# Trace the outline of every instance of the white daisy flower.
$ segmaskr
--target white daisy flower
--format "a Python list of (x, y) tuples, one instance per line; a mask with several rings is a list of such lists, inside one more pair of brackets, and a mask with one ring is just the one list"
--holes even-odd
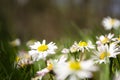
[(19, 40), (18, 38), (14, 40), (9, 43), (13, 46), (20, 46), (21, 44), (20, 38)]
[(59, 63), (54, 65), (53, 71), (55, 72), (57, 80), (65, 80), (67, 77), (68, 79), (67, 80), (75, 80), (87, 78), (91, 78), (93, 76), (92, 73), (92, 72), (97, 70), (97, 68), (98, 67), (94, 66), (94, 62), (92, 60), (82, 61), (80, 62), (72, 60), (72, 61), (65, 62)]
[(107, 44), (99, 46), (97, 48), (98, 51), (94, 51), (94, 52), (96, 56), (92, 57), (95, 59), (93, 60), (97, 60), (95, 61), (100, 63), (100, 64), (104, 62), (105, 63), (109, 62), (109, 58), (111, 57), (116, 58), (116, 55), (120, 54), (119, 47), (115, 44), (117, 43), (112, 43), (109, 45)]
[(117, 29), (118, 29), (118, 28), (120, 25), (120, 20), (109, 17), (105, 18), (104, 18), (102, 22), (102, 24), (106, 30), (111, 30), (112, 28)]
[(86, 50), (90, 51), (88, 50), (93, 49), (94, 49), (94, 46), (91, 41), (86, 42), (82, 41), (78, 42), (80, 43), (75, 42), (74, 45), (76, 47), (77, 51), (81, 51), (84, 52)]
[(65, 48), (61, 51), (61, 52), (65, 54), (69, 53), (69, 49)]
[(109, 57), (117, 58), (116, 57), (119, 53), (120, 55), (120, 47), (115, 43), (111, 43), (108, 48), (108, 52), (110, 53)]
[(51, 62), (47, 61), (47, 67), (41, 70), (36, 72), (36, 77), (32, 78), (32, 80), (42, 80), (43, 76), (44, 76), (48, 73), (53, 69), (53, 64)]
[(59, 64), (65, 62), (67, 58), (63, 55), (64, 56), (61, 56), (59, 60), (57, 59), (58, 60), (54, 59), (56, 60), (48, 60), (47, 63), (47, 67), (39, 71), (37, 71), (37, 73), (36, 76), (37, 74), (36, 78), (38, 78), (42, 79), (43, 75), (44, 76), (52, 70), (53, 70), (53, 68), (55, 64)]
[(53, 68), (53, 64), (49, 61), (47, 61), (47, 67), (39, 71), (37, 71), (37, 76), (41, 76), (42, 77), (52, 70)]
[(112, 40), (114, 36), (114, 34), (109, 33), (109, 34), (104, 36), (104, 35), (99, 36), (101, 37), (97, 37), (98, 41), (96, 41), (96, 44), (100, 45), (108, 43), (111, 41), (112, 41)]
[(24, 51), (20, 51), (16, 58), (17, 69), (18, 68), (26, 66), (24, 65), (32, 64), (33, 62), (31, 59), (30, 55), (26, 52)]
[(118, 37), (111, 39), (117, 43), (120, 43), (120, 34)]
[(41, 43), (38, 41), (34, 43), (34, 44), (30, 46), (31, 50), (30, 49), (29, 53), (32, 57), (34, 61), (38, 61), (40, 59), (45, 59), (47, 55), (48, 56), (50, 54), (55, 54), (55, 50), (57, 49), (57, 45), (56, 47), (55, 43), (51, 42), (48, 44), (47, 45), (45, 40), (44, 39), (42, 43)]

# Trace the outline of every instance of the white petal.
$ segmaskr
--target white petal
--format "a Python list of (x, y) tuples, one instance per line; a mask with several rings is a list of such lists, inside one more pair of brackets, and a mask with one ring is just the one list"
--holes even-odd
[(42, 43), (44, 46), (46, 44), (46, 40), (43, 40)]
[(93, 76), (91, 72), (85, 71), (79, 71), (77, 74), (78, 77), (82, 79), (87, 78), (91, 78)]

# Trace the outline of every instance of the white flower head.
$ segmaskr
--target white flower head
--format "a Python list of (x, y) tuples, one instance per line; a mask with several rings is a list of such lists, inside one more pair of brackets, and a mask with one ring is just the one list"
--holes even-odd
[(64, 56), (61, 56), (59, 60), (58, 59), (56, 60), (57, 59), (53, 60), (51, 59), (47, 61), (47, 67), (39, 71), (38, 70), (36, 74), (39, 79), (40, 76), (41, 80), (43, 76), (44, 76), (52, 70), (53, 70), (53, 69), (55, 65), (56, 64), (60, 64), (66, 61), (67, 57), (66, 59), (66, 56), (62, 55)]
[(108, 43), (111, 41), (112, 41), (112, 40), (114, 36), (114, 34), (109, 33), (109, 34), (104, 36), (104, 35), (99, 36), (101, 37), (97, 37), (98, 41), (96, 41), (96, 44), (100, 45)]
[(34, 63), (33, 62), (31, 59), (30, 55), (26, 52), (24, 51), (19, 51), (19, 53), (16, 58), (17, 68), (24, 67), (26, 65)]
[(117, 43), (120, 43), (120, 34), (118, 37), (111, 39)]
[(56, 66), (53, 68), (54, 73), (55, 72), (57, 80), (66, 80), (64, 79), (68, 78), (68, 80), (74, 80), (72, 79), (77, 80), (79, 79), (77, 78), (82, 79), (87, 78), (91, 78), (93, 76), (92, 73), (92, 72), (97, 70), (98, 68), (95, 66), (93, 61), (91, 60), (84, 61), (78, 62), (79, 61), (70, 60), (72, 61), (64, 62), (54, 65)]
[(90, 51), (88, 50), (93, 49), (94, 49), (94, 46), (91, 41), (86, 42), (84, 41), (80, 41), (79, 43), (75, 42), (74, 45), (76, 47), (77, 51), (85, 52), (83, 51), (87, 50)]
[(114, 29), (118, 29), (119, 26), (120, 28), (120, 20), (109, 17), (105, 18), (104, 18), (102, 22), (102, 24), (106, 30), (111, 30), (113, 28)]
[(65, 54), (69, 53), (69, 49), (65, 48), (61, 51), (61, 52)]
[(53, 68), (53, 64), (49, 61), (47, 61), (47, 67), (39, 71), (37, 71), (37, 76), (41, 76), (42, 77), (52, 70)]
[(19, 40), (18, 38), (14, 40), (9, 43), (13, 46), (20, 46), (21, 43), (20, 38)]
[(40, 59), (45, 59), (47, 55), (48, 56), (50, 54), (55, 54), (55, 50), (57, 49), (57, 45), (56, 47), (55, 43), (51, 42), (48, 44), (47, 45), (45, 40), (43, 40), (41, 44), (39, 41), (38, 41), (34, 43), (34, 44), (30, 46), (31, 50), (30, 49), (29, 53), (32, 57), (34, 61), (38, 61)]
[(96, 56), (94, 56), (94, 60), (97, 60), (95, 61), (100, 63), (100, 64), (104, 62), (104, 63), (108, 63), (109, 61), (110, 56), (111, 57), (116, 58), (116, 55), (120, 54), (119, 47), (115, 44), (117, 43), (111, 43), (109, 46), (108, 44), (102, 45), (97, 47), (97, 51), (94, 51), (94, 52)]

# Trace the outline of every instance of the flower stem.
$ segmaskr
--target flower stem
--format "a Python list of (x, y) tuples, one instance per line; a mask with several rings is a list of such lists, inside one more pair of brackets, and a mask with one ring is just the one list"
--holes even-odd
[(52, 74), (49, 74), (50, 78), (50, 80), (54, 80)]
[(80, 61), (82, 61), (84, 53), (80, 53)]

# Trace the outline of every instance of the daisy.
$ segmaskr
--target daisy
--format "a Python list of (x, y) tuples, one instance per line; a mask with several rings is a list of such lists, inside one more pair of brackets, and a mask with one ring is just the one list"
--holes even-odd
[(21, 43), (20, 38), (19, 40), (18, 38), (14, 40), (9, 43), (13, 46), (20, 46)]
[(67, 80), (75, 80), (87, 78), (91, 78), (93, 76), (92, 73), (93, 72), (97, 70), (97, 68), (98, 67), (94, 66), (94, 62), (92, 60), (82, 61), (80, 62), (72, 60), (71, 61), (59, 63), (54, 66), (53, 71), (55, 72), (57, 80), (65, 80), (67, 77), (68, 79)]
[(57, 45), (56, 47), (55, 43), (51, 42), (48, 44), (47, 45), (45, 40), (43, 40), (41, 44), (39, 41), (38, 41), (34, 43), (34, 44), (30, 46), (31, 50), (30, 49), (29, 53), (32, 57), (34, 61), (38, 61), (40, 59), (45, 59), (47, 55), (48, 56), (50, 54), (55, 54), (55, 50), (57, 49)]
[(108, 44), (102, 45), (97, 47), (97, 51), (94, 51), (94, 52), (96, 56), (94, 56), (94, 59), (95, 61), (100, 63), (100, 64), (104, 62), (105, 63), (109, 62), (109, 58), (111, 57), (116, 58), (116, 55), (120, 54), (119, 47), (120, 49), (120, 47), (117, 46), (116, 43), (111, 43), (109, 46)]
[(118, 37), (111, 39), (117, 43), (119, 43), (120, 41), (120, 34)]
[(47, 61), (47, 67), (43, 69), (36, 72), (36, 77), (32, 78), (32, 80), (42, 80), (42, 77), (46, 75), (48, 73), (53, 69), (53, 64), (51, 62)]
[(120, 25), (120, 20), (109, 17), (105, 18), (104, 18), (102, 22), (102, 24), (106, 30), (111, 30), (112, 28), (117, 29), (118, 29), (118, 28)]
[(48, 73), (53, 70), (54, 65), (58, 63), (59, 64), (65, 62), (67, 58), (63, 55), (63, 57), (62, 55), (58, 61), (58, 59), (52, 60), (48, 60), (47, 63), (47, 67), (39, 71), (37, 71), (36, 75), (37, 75), (35, 79), (34, 77), (35, 80), (37, 78), (38, 79), (42, 80), (42, 77), (46, 75)]
[(85, 52), (83, 51), (87, 50), (90, 51), (88, 50), (93, 49), (94, 49), (94, 46), (91, 41), (86, 42), (84, 41), (80, 41), (79, 43), (75, 42), (74, 45), (76, 47), (77, 51)]
[(112, 40), (114, 36), (114, 34), (108, 33), (110, 34), (104, 36), (104, 35), (99, 36), (101, 37), (97, 37), (98, 41), (96, 41), (96, 44), (100, 45), (103, 44), (109, 43), (111, 40), (112, 42)]
[(37, 76), (41, 76), (42, 77), (52, 70), (53, 68), (53, 64), (49, 61), (47, 61), (47, 67), (39, 71), (37, 71)]
[(26, 66), (24, 65), (32, 64), (33, 62), (31, 59), (30, 55), (26, 52), (24, 51), (20, 51), (16, 58), (17, 69), (18, 68)]

